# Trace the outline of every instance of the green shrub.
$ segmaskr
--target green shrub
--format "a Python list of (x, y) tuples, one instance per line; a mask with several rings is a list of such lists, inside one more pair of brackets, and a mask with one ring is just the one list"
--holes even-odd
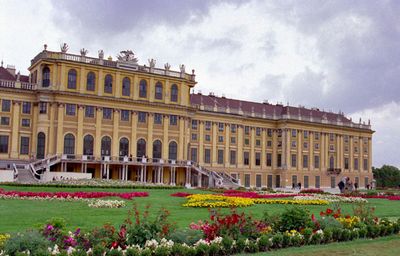
[(283, 235), (280, 233), (275, 234), (272, 238), (272, 243), (274, 248), (282, 248), (283, 244)]
[(368, 231), (366, 227), (362, 227), (364, 228), (361, 228), (358, 230), (359, 238), (365, 238), (367, 235)]
[(293, 246), (297, 247), (302, 245), (303, 241), (303, 239), (299, 236), (295, 236), (291, 237), (291, 242), (292, 246)]
[(341, 241), (346, 241), (350, 240), (351, 236), (351, 231), (347, 229), (343, 229), (342, 232), (341, 237)]
[(205, 244), (199, 244), (196, 248), (196, 255), (200, 256), (203, 255), (208, 255), (209, 250), (209, 246)]
[(271, 236), (267, 235), (262, 235), (259, 239), (258, 244), (260, 252), (261, 251), (266, 251), (272, 246), (272, 242), (270, 240)]
[(292, 207), (287, 209), (280, 215), (280, 219), (278, 225), (278, 229), (282, 232), (290, 230), (295, 230), (299, 231), (304, 228), (309, 226), (312, 223), (309, 216), (310, 216), (309, 211), (303, 208), (297, 207)]
[(164, 246), (159, 246), (161, 247), (157, 247), (154, 251), (154, 256), (166, 256), (170, 255), (170, 249)]
[(130, 248), (126, 250), (125, 256), (138, 256), (140, 255), (140, 251), (136, 248)]
[(310, 228), (305, 228), (303, 231), (304, 240), (305, 244), (309, 244), (311, 240), (311, 237), (313, 233), (313, 230)]
[(258, 244), (254, 241), (250, 241), (246, 248), (246, 251), (250, 253), (255, 253), (259, 251), (259, 249)]
[(49, 255), (47, 248), (50, 246), (50, 242), (43, 237), (38, 231), (32, 231), (28, 231), (11, 235), (4, 245), (4, 250), (5, 254), (11, 256), (15, 255), (19, 252), (29, 251), (31, 255)]
[(105, 255), (110, 256), (123, 256), (123, 253), (120, 251), (116, 249), (113, 249), (111, 250)]
[(148, 248), (145, 249), (141, 251), (141, 256), (152, 256), (152, 251)]
[(192, 245), (202, 238), (203, 238), (203, 232), (199, 230), (187, 229), (179, 229), (177, 230), (176, 230), (169, 235), (169, 239), (173, 241), (175, 242), (173, 243), (179, 243), (183, 244), (184, 243), (188, 245)]
[(310, 243), (316, 245), (320, 244), (323, 240), (323, 235), (319, 234), (320, 233), (316, 233), (311, 236), (311, 240)]
[(329, 243), (331, 242), (333, 238), (332, 237), (333, 235), (332, 228), (328, 228), (324, 230), (323, 242), (325, 243)]
[(291, 237), (286, 233), (283, 234), (282, 244), (282, 248), (285, 248), (291, 246)]
[(380, 233), (380, 229), (377, 225), (373, 224), (369, 225), (367, 225), (367, 237), (374, 238), (378, 237)]
[(233, 244), (233, 239), (232, 239), (229, 237), (223, 237), (221, 244), (223, 249), (225, 253), (229, 255), (232, 250)]
[(244, 252), (244, 251), (246, 247), (246, 243), (244, 238), (239, 238), (236, 242), (236, 244), (237, 252), (240, 253)]
[(215, 243), (211, 243), (213, 244), (210, 244), (209, 249), (209, 255), (211, 256), (215, 256), (219, 255), (220, 251), (220, 247), (219, 244)]
[(333, 228), (332, 231), (332, 239), (335, 241), (341, 241), (342, 237), (342, 229), (340, 228)]

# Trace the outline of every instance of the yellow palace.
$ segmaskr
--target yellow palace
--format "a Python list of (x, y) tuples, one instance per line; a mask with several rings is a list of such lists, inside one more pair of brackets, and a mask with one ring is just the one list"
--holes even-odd
[(58, 178), (55, 174), (67, 177), (88, 177), (128, 180), (146, 183), (198, 186), (290, 187), (301, 182), (303, 187), (334, 188), (344, 176), (363, 187), (372, 181), (372, 131), (369, 123), (354, 122), (342, 113), (334, 113), (305, 108), (244, 101), (211, 95), (191, 94), (191, 90), (196, 84), (194, 70), (187, 73), (183, 64), (179, 66), (180, 71), (173, 71), (167, 62), (163, 68), (156, 68), (156, 60), (150, 59), (147, 65), (140, 65), (132, 51), (121, 51), (116, 60), (104, 59), (104, 53), (100, 50), (97, 58), (87, 57), (87, 50), (83, 49), (77, 55), (68, 53), (68, 46), (64, 44), (59, 52), (48, 51), (46, 44), (44, 50), (32, 59), (28, 76), (19, 75), (13, 66), (0, 67), (0, 168), (22, 173), (27, 170), (37, 180), (49, 177)]

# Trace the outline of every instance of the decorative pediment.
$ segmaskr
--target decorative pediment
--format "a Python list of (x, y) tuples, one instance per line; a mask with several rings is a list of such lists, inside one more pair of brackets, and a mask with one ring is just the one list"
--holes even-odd
[(130, 62), (136, 64), (138, 63), (138, 59), (135, 57), (135, 53), (131, 50), (124, 50), (126, 51), (121, 51), (119, 55), (117, 55), (118, 62), (119, 61), (126, 62)]

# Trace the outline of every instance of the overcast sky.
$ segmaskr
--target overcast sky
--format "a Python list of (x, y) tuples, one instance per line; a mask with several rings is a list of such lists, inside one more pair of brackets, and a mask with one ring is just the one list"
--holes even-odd
[(81, 48), (89, 49), (89, 56), (97, 56), (98, 49), (104, 49), (105, 55), (115, 58), (120, 50), (132, 49), (136, 53), (141, 64), (147, 64), (149, 58), (156, 58), (158, 68), (169, 62), (174, 70), (179, 70), (178, 65), (184, 63), (189, 71), (195, 69), (198, 83), (195, 90), (244, 100), (280, 102), (342, 112), (358, 121), (360, 117), (366, 122), (371, 119), (372, 127), (376, 132), (373, 138), (373, 165), (379, 167), (385, 163), (400, 167), (400, 1), (377, 0), (347, 1), (303, 1), (299, 0), (287, 1), (214, 1), (184, 0), (88, 1), (75, 0), (63, 1), (37, 0), (23, 1), (0, 0), (0, 56), (6, 64), (12, 64), (25, 75), (31, 59), (47, 44), (49, 50), (59, 51), (60, 44), (66, 42), (70, 47), (69, 52), (78, 53)]

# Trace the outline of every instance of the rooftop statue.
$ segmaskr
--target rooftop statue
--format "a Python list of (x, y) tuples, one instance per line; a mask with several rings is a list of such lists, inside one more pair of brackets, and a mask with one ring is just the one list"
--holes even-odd
[(131, 50), (124, 50), (126, 51), (121, 51), (119, 55), (118, 56), (117, 55), (118, 61), (131, 62), (137, 63), (138, 61), (138, 60), (135, 56), (134, 52)]
[(66, 43), (62, 43), (64, 44), (60, 45), (60, 48), (62, 53), (66, 53), (68, 51), (69, 47)]
[(148, 60), (150, 67), (151, 68), (155, 68), (156, 60), (152, 59), (148, 59)]

